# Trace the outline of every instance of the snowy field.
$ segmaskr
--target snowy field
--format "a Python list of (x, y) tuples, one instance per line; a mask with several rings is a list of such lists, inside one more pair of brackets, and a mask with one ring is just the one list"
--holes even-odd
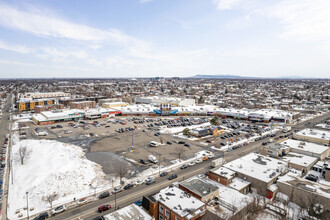
[[(75, 198), (77, 199), (93, 193), (93, 189), (91, 188), (90, 183), (94, 187), (102, 188), (110, 184), (104, 180), (105, 175), (100, 165), (86, 159), (85, 154), (81, 147), (48, 140), (22, 140), (13, 145), (12, 150), (14, 157), (21, 147), (26, 147), (30, 152), (30, 156), (25, 160), (22, 166), (20, 161), (14, 158), (12, 164), (14, 172), (10, 173), (8, 217), (10, 219), (18, 219), (18, 214), (14, 214), (18, 209), (24, 218), (27, 212), (22, 208), (26, 207), (26, 192), (28, 192), (29, 206), (35, 209), (30, 211), (30, 215), (50, 209), (50, 206), (48, 202), (43, 201), (43, 197), (55, 192), (59, 194), (58, 198), (54, 201), (53, 206), (71, 201)], [(14, 184), (11, 184), (12, 174)]]

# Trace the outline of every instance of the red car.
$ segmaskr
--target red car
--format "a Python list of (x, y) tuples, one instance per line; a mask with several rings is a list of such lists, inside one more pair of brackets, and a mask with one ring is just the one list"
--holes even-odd
[(98, 208), (98, 212), (103, 212), (108, 210), (111, 209), (111, 205), (103, 205)]

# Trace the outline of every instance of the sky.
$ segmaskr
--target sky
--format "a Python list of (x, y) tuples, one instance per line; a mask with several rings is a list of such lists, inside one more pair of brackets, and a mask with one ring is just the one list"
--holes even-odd
[(4, 1), (0, 0), (0, 78), (69, 78), (102, 77), (106, 78), (119, 77), (185, 77), (200, 74), (217, 75), (236, 75), (254, 77), (274, 77), (293, 76), (330, 78), (330, 0), (96, 0), (26, 0)]

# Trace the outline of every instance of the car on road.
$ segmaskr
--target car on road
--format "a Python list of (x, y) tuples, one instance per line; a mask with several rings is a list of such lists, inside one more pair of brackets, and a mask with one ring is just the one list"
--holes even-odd
[(167, 175), (169, 173), (165, 171), (161, 173), (160, 172), (160, 177), (163, 177)]
[(130, 183), (131, 184), (128, 184), (124, 186), (124, 190), (126, 190), (132, 188), (134, 185)]
[(183, 146), (190, 147), (190, 145), (186, 143), (187, 144), (183, 144), (185, 145)]
[(185, 169), (189, 166), (188, 165), (184, 164), (179, 168), (181, 169)]
[(263, 142), (262, 145), (267, 145), (269, 143), (267, 142)]
[(212, 143), (212, 141), (210, 140), (206, 140), (206, 143)]
[(47, 212), (45, 212), (38, 215), (38, 216), (33, 219), (34, 220), (44, 220), (48, 218), (49, 216)]
[(141, 185), (143, 182), (143, 180), (137, 180), (135, 183), (135, 185)]
[(192, 161), (193, 162), (191, 162), (187, 165), (191, 166), (194, 166), (196, 163)]
[(111, 195), (110, 194), (107, 190), (106, 192), (101, 193), (98, 197), (99, 199), (103, 199)]
[(94, 218), (92, 219), (94, 220), (105, 220), (103, 216), (98, 216)]
[(168, 146), (169, 145), (171, 145), (173, 144), (169, 141), (167, 141)]
[(142, 206), (142, 202), (143, 201), (139, 200), (135, 202), (136, 205), (141, 206)]
[(151, 185), (149, 184), (155, 183), (155, 179), (151, 179), (147, 181), (146, 184), (147, 185)]
[(178, 177), (177, 176), (176, 174), (172, 174), (169, 178), (168, 176), (168, 180), (172, 180)]
[(60, 205), (62, 206), (59, 206), (52, 210), (52, 215), (54, 215), (65, 211), (66, 209), (65, 205)]
[(79, 199), (77, 203), (79, 204), (77, 205), (81, 205), (87, 202), (87, 198), (83, 198)]
[(201, 163), (202, 161), (202, 159), (198, 159), (194, 162), (197, 163)]
[(119, 186), (118, 186), (114, 188), (112, 192), (113, 194), (116, 193), (117, 193), (123, 190), (123, 188)]
[(183, 141), (179, 141), (178, 144), (185, 144), (185, 142)]
[(108, 210), (111, 209), (111, 205), (107, 204), (109, 205), (103, 205), (98, 208), (98, 212), (100, 212), (100, 213)]

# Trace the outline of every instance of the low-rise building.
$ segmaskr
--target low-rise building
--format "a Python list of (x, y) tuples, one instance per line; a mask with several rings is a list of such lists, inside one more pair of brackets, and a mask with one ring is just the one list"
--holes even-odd
[(77, 102), (70, 102), (69, 106), (70, 106), (71, 109), (82, 109), (95, 108), (96, 106), (96, 102), (94, 101), (81, 101)]
[(318, 158), (296, 153), (291, 152), (281, 158), (284, 161), (288, 162), (289, 169), (290, 168), (294, 168), (294, 169), (302, 171), (303, 174), (307, 173), (308, 171), (312, 169), (313, 165), (317, 163), (318, 159)]
[(156, 219), (154, 220), (193, 220), (197, 219), (205, 214), (206, 210), (206, 204), (193, 196), (189, 193), (172, 185), (168, 187), (161, 190), (157, 193), (143, 198), (143, 207), (150, 212), (148, 213)]
[(144, 209), (140, 207), (135, 204), (131, 204), (127, 206), (104, 216), (103, 216), (105, 220), (112, 220), (114, 219), (119, 220), (151, 220), (153, 219)]
[(296, 131), (293, 135), (294, 140), (295, 139), (312, 142), (320, 144), (328, 145), (329, 147), (330, 143), (330, 131), (314, 129), (311, 129), (307, 128), (297, 132)]
[(129, 105), (129, 103), (123, 102), (106, 102), (102, 104), (102, 107), (105, 108), (111, 108), (120, 107), (124, 107)]
[(213, 199), (219, 195), (219, 188), (207, 182), (203, 181), (203, 179), (193, 177), (191, 178), (183, 181), (179, 183), (179, 188), (191, 194), (195, 197), (204, 202), (207, 202)]
[(234, 178), (236, 173), (233, 171), (225, 167), (218, 167), (220, 168), (216, 168), (209, 171), (208, 177), (213, 180), (227, 186), (228, 185), (231, 183)]
[(265, 196), (270, 199), (274, 196), (276, 192), (272, 189), (271, 185), (275, 183), (278, 177), (283, 174), (286, 170), (288, 166), (287, 162), (286, 162), (259, 154), (255, 153), (251, 153), (249, 154), (237, 159), (223, 165), (226, 168), (235, 172), (236, 176), (251, 183), (251, 187), (255, 188), (259, 194)]

